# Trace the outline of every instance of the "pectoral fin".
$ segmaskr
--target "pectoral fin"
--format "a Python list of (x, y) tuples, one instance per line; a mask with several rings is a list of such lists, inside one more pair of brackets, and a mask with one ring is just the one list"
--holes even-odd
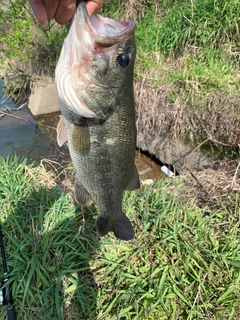
[(86, 122), (81, 123), (83, 124), (77, 125), (74, 123), (72, 127), (71, 138), (71, 143), (73, 148), (75, 152), (81, 155), (86, 155), (89, 153), (90, 145), (90, 137), (89, 130), (88, 126)]
[(80, 205), (87, 206), (91, 204), (92, 203), (92, 199), (91, 196), (82, 184), (78, 176), (76, 176), (75, 181), (75, 191), (74, 195), (76, 200)]
[(60, 147), (67, 141), (67, 133), (66, 126), (64, 120), (62, 116), (60, 116), (60, 119), (57, 125), (57, 142)]
[(126, 190), (131, 191), (136, 190), (134, 189), (139, 189), (140, 187), (140, 182), (138, 173), (135, 163), (132, 171), (132, 173), (131, 178), (127, 187)]

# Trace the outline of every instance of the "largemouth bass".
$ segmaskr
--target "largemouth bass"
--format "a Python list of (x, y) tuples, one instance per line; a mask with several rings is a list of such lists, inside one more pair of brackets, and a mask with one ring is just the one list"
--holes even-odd
[(98, 14), (89, 17), (86, 8), (85, 2), (81, 2), (78, 6), (68, 35), (65, 40), (56, 69), (56, 82), (60, 103), (62, 116), (57, 129), (57, 139), (60, 146), (67, 140), (72, 161), (76, 172), (75, 189), (75, 197), (77, 202), (82, 205), (87, 205), (94, 201), (98, 206), (100, 213), (96, 222), (99, 235), (103, 236), (112, 230), (118, 239), (129, 240), (134, 237), (134, 231), (130, 222), (122, 210), (122, 200), (124, 190), (134, 190), (140, 186), (138, 173), (134, 161), (136, 142), (135, 109), (134, 104), (133, 81), (134, 63), (136, 52), (134, 37), (135, 22), (123, 22), (105, 18)]

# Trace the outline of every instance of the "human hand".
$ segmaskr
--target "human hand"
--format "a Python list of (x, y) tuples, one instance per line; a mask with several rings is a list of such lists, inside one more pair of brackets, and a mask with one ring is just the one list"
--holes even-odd
[[(74, 14), (77, 4), (77, 0), (28, 0), (36, 17), (40, 24), (45, 25), (49, 19), (54, 18), (57, 23), (61, 24), (65, 24), (69, 22), (72, 18)], [(101, 9), (102, 5), (102, 0), (87, 0), (86, 7), (88, 12), (90, 16), (97, 11)]]

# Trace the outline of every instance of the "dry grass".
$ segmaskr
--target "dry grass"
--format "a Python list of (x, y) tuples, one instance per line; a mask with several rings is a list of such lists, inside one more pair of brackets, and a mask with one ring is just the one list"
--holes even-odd
[[(208, 169), (198, 172), (193, 172), (190, 168), (186, 167), (184, 173), (179, 177), (174, 178), (172, 184), (169, 188), (169, 193), (180, 198), (183, 203), (187, 202), (191, 199), (195, 199), (195, 202), (198, 207), (207, 207), (213, 210), (221, 208), (224, 208), (230, 212), (236, 208), (240, 195), (240, 162), (232, 160), (226, 160), (224, 161), (217, 161)], [(174, 179), (180, 182), (174, 181)]]
[[(240, 94), (232, 94), (210, 93), (200, 100), (196, 94), (193, 101), (189, 101), (189, 98), (184, 95), (179, 95), (175, 102), (171, 94), (171, 86), (161, 85), (154, 86), (150, 84), (151, 75), (141, 82), (137, 82), (135, 86), (136, 109), (137, 115), (137, 127), (139, 132), (148, 133), (153, 133), (156, 137), (167, 134), (171, 138), (183, 138), (187, 135), (191, 141), (201, 142), (206, 139), (215, 143), (220, 146), (231, 147), (238, 145), (240, 136), (239, 107)], [(192, 108), (190, 107), (191, 102)]]
[(197, 170), (205, 168), (211, 164), (212, 160), (216, 160), (220, 156), (229, 156), (236, 159), (239, 155), (240, 135), (239, 106), (240, 94), (214, 93), (210, 93), (203, 96), (195, 94), (190, 97), (186, 91), (180, 94), (174, 99), (172, 95), (174, 86), (155, 84), (154, 86), (152, 79), (156, 76), (150, 73), (145, 75), (141, 82), (138, 81), (135, 85), (135, 94), (137, 121), (137, 130), (138, 134), (137, 145), (138, 147), (155, 155), (161, 162), (173, 165), (177, 170), (182, 171), (182, 167), (186, 164), (191, 168)]

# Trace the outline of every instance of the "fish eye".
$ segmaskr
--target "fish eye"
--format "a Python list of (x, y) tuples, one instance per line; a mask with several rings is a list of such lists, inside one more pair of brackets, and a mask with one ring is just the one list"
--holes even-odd
[(119, 54), (116, 60), (119, 66), (123, 68), (125, 68), (129, 65), (130, 61), (130, 57), (129, 54), (123, 53), (124, 54)]

